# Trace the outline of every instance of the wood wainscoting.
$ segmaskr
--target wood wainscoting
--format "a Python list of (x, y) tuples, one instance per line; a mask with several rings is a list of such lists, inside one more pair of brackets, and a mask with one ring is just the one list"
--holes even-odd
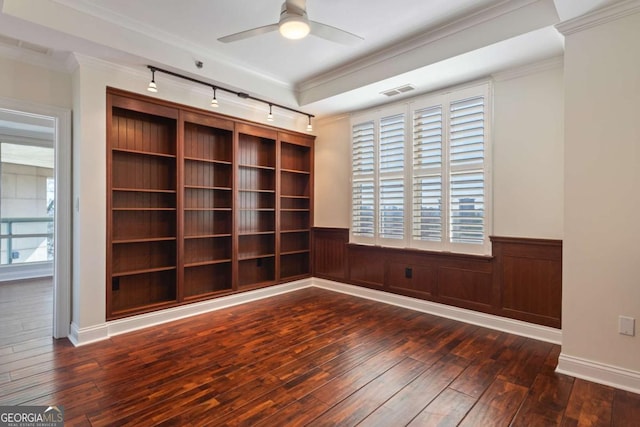
[(313, 276), (399, 294), (556, 328), (561, 327), (562, 263), (562, 240), (555, 240), (491, 236), (493, 256), (478, 256), (350, 244), (348, 229), (315, 227), (313, 231)]

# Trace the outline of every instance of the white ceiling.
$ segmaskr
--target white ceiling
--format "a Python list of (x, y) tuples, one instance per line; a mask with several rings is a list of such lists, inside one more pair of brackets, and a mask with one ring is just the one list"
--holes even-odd
[[(281, 0), (0, 0), (0, 35), (50, 48), (48, 55), (61, 56), (60, 52), (76, 52), (142, 69), (150, 64), (211, 82), (319, 115), (337, 114), (387, 102), (381, 91), (411, 83), (417, 88), (406, 97), (485, 76), (497, 71), (561, 55), (563, 51), (563, 39), (553, 26), (615, 0), (307, 0), (308, 18), (363, 36), (364, 41), (352, 46), (345, 46), (312, 36), (298, 41), (285, 40), (276, 32), (228, 44), (217, 42), (218, 37), (278, 22)], [(205, 65), (200, 69), (194, 65), (200, 60)]]

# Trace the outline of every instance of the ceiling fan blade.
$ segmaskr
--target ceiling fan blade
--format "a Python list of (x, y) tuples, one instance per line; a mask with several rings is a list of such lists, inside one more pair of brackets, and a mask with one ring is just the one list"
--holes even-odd
[(338, 43), (347, 45), (354, 44), (365, 39), (361, 37), (338, 28), (310, 20), (309, 22), (311, 34)]
[(236, 33), (219, 38), (218, 37), (218, 41), (225, 43), (233, 42), (260, 35), (274, 31), (278, 30), (279, 26), (277, 23), (252, 29)]

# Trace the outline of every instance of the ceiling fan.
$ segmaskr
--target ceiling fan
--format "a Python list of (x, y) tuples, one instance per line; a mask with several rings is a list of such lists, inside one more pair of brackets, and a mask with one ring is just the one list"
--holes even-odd
[(285, 0), (281, 8), (280, 19), (278, 23), (260, 27), (236, 33), (219, 38), (219, 42), (228, 43), (237, 41), (271, 32), (277, 30), (286, 38), (295, 40), (304, 38), (310, 33), (311, 34), (331, 41), (343, 44), (353, 44), (364, 39), (356, 35), (340, 29), (308, 19), (306, 9), (306, 0)]

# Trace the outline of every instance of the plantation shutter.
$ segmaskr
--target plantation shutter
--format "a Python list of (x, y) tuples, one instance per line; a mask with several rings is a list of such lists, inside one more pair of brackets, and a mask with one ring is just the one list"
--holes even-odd
[(421, 241), (441, 242), (443, 237), (442, 180), (442, 163), (443, 159), (442, 142), (443, 119), (441, 106), (435, 106), (415, 111), (413, 118), (413, 182), (412, 239)]
[(354, 125), (352, 129), (352, 235), (373, 238), (375, 229), (375, 125), (373, 120), (363, 123)]
[(379, 152), (379, 206), (380, 218), (379, 237), (387, 239), (404, 239), (404, 155), (405, 133), (405, 114), (398, 114), (380, 119)]
[(450, 126), (449, 183), (450, 243), (483, 244), (485, 239), (485, 175), (484, 171), (485, 135), (485, 103), (484, 97), (476, 97), (468, 99), (452, 102), (450, 106)]
[(417, 98), (405, 104), (365, 112), (352, 119), (352, 228), (350, 238), (356, 243), (472, 254), (490, 254), (491, 212), (491, 159), (490, 124), (491, 105), (489, 84), (482, 84)]

